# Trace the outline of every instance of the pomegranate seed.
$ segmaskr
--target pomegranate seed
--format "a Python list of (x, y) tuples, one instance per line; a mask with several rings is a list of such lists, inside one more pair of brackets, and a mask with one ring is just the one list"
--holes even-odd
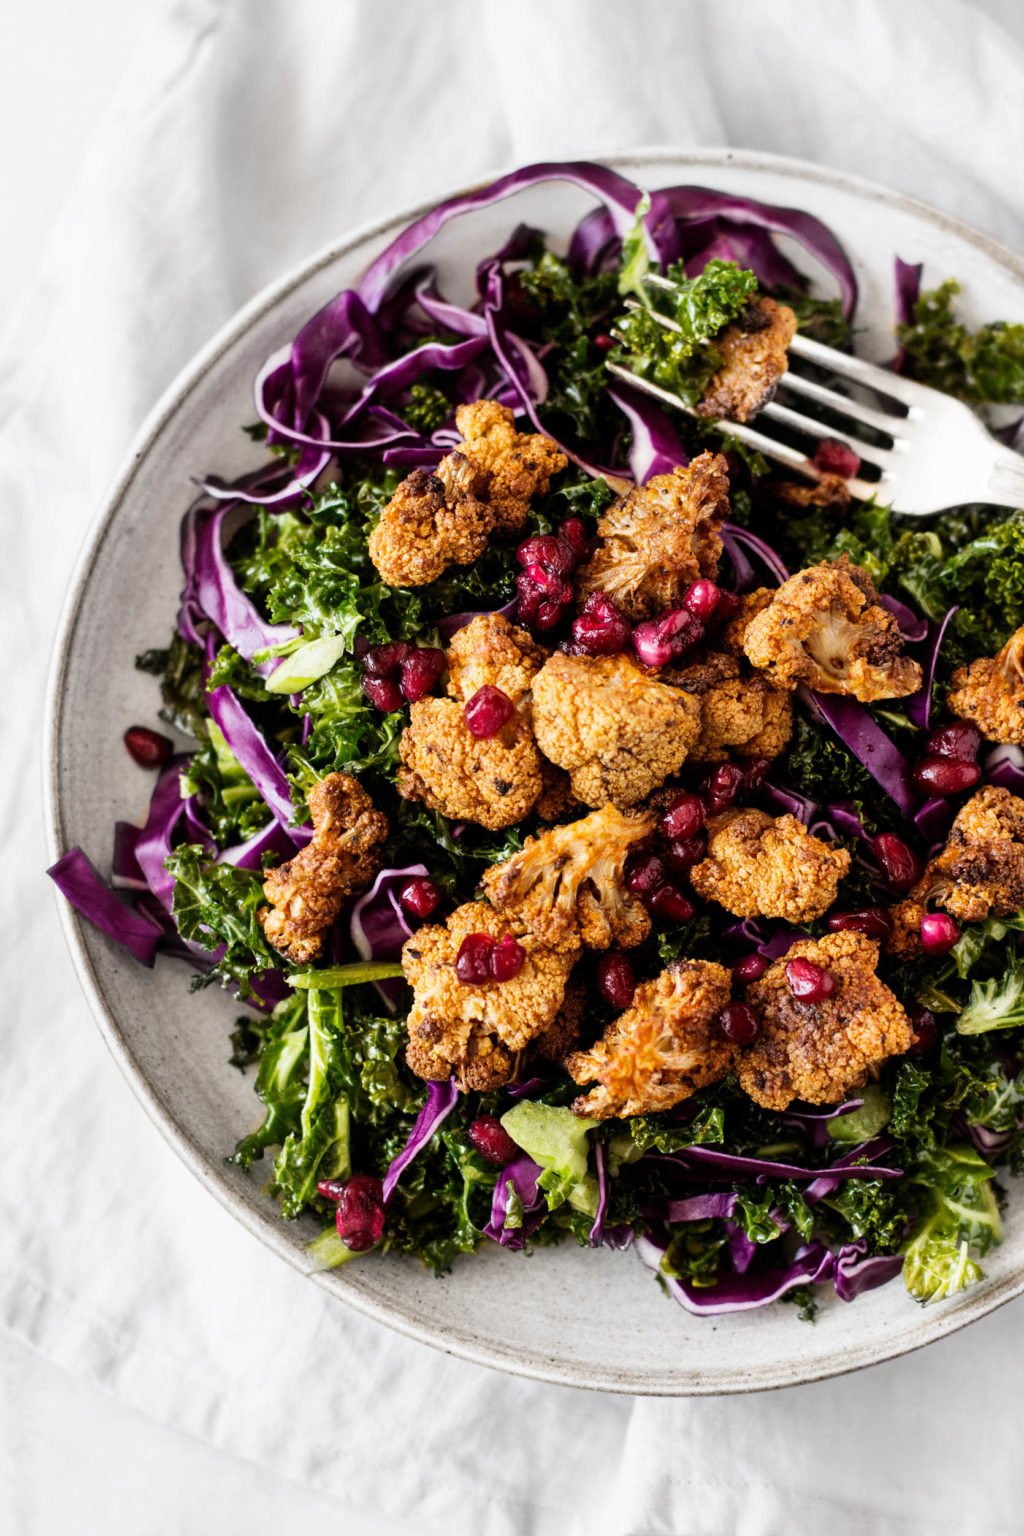
[(617, 951), (610, 951), (599, 958), (597, 969), (597, 988), (603, 999), (611, 1006), (620, 1010), (626, 1010), (632, 1003), (636, 986), (635, 973), (631, 962), (625, 954)]
[(473, 694), (464, 707), (464, 716), (467, 727), (473, 736), (479, 739), (485, 739), (495, 736), (515, 715), (515, 706), (505, 693), (493, 685), (485, 684)]
[(948, 953), (959, 940), (960, 930), (952, 918), (945, 913), (927, 914), (921, 921), (920, 936), (923, 950), (928, 954), (938, 956)]
[(398, 682), (393, 677), (380, 677), (367, 675), (362, 678), (362, 691), (370, 703), (381, 712), (390, 713), (401, 709), (404, 699)]
[(829, 930), (834, 932), (855, 931), (880, 940), (887, 939), (891, 931), (891, 922), (887, 914), (880, 908), (875, 907), (854, 911), (833, 913), (828, 918), (827, 922)]
[(677, 873), (684, 873), (705, 857), (707, 844), (706, 838), (702, 833), (687, 839), (673, 839), (666, 844), (664, 850), (664, 861), (670, 869)]
[(525, 570), (517, 575), (518, 604), (517, 615), (519, 621), (542, 631), (553, 629), (560, 623), (572, 600), (572, 589), (566, 583), (563, 590), (567, 595), (560, 599), (552, 599), (544, 595)]
[(549, 570), (537, 563), (526, 567), (526, 574), (535, 588), (547, 599), (561, 603), (566, 603), (572, 600), (572, 587), (559, 573)]
[(978, 763), (956, 758), (933, 755), (925, 757), (913, 766), (912, 775), (916, 784), (933, 795), (946, 796), (959, 793), (974, 786), (982, 776)]
[(520, 1149), (500, 1123), (497, 1117), (490, 1115), (481, 1115), (470, 1124), (467, 1134), (471, 1144), (481, 1157), (494, 1165), (505, 1165), (515, 1160), (520, 1155)]
[(704, 626), (688, 608), (681, 608), (664, 615), (661, 619), (647, 621), (637, 626), (633, 634), (633, 644), (639, 658), (645, 666), (660, 667), (682, 656), (703, 638)]
[(370, 648), (363, 657), (363, 668), (367, 674), (377, 677), (389, 677), (397, 673), (402, 664), (410, 655), (414, 648), (407, 642), (395, 641)]
[(577, 517), (572, 517), (563, 522), (560, 526), (558, 531), (559, 537), (570, 546), (577, 562), (586, 559), (590, 552), (590, 542), (583, 520)]
[(135, 726), (125, 731), (123, 739), (126, 748), (133, 761), (142, 768), (151, 769), (163, 767), (173, 755), (174, 745), (170, 738), (147, 727)]
[(803, 1002), (816, 1003), (824, 1000), (833, 994), (836, 988), (836, 981), (831, 973), (811, 961), (801, 958), (796, 958), (786, 963), (785, 972), (788, 985), (793, 996)]
[(749, 760), (743, 768), (739, 792), (746, 796), (757, 792), (761, 787), (771, 766), (771, 760), (765, 757), (757, 757)]
[(708, 813), (714, 815), (729, 809), (734, 803), (743, 781), (743, 771), (734, 764), (725, 763), (718, 766), (706, 781), (704, 792)]
[(398, 897), (401, 906), (417, 918), (426, 919), (436, 910), (441, 900), (441, 894), (438, 888), (428, 877), (413, 877), (401, 889)]
[(568, 576), (577, 564), (575, 550), (569, 541), (556, 535), (537, 535), (523, 542), (517, 549), (517, 560), (522, 567), (532, 572), (534, 568), (556, 576)]
[(631, 893), (642, 896), (650, 894), (665, 882), (665, 871), (663, 862), (658, 856), (652, 853), (637, 855), (629, 861), (626, 872), (625, 883)]
[(914, 1037), (909, 1050), (910, 1055), (923, 1055), (932, 1049), (936, 1041), (938, 1032), (936, 1020), (932, 1012), (920, 1005), (912, 1005), (908, 1011), (914, 1031)]
[(438, 682), (446, 669), (446, 659), (443, 650), (433, 647), (416, 649), (401, 665), (400, 689), (405, 699), (411, 703), (427, 695)]
[(740, 599), (738, 594), (720, 589), (718, 595), (718, 599), (714, 616), (715, 625), (723, 625), (733, 618), (740, 608)]
[(385, 1223), (385, 1211), (381, 1180), (371, 1175), (354, 1174), (344, 1184), (337, 1199), (336, 1224), (339, 1236), (346, 1247), (353, 1252), (367, 1251), (379, 1243), (383, 1235)]
[(825, 438), (819, 443), (813, 456), (814, 465), (823, 473), (836, 474), (848, 479), (857, 476), (861, 467), (861, 460), (854, 450), (841, 440)]
[(912, 849), (897, 835), (886, 832), (878, 835), (871, 844), (872, 851), (881, 866), (886, 881), (896, 891), (905, 891), (917, 882), (921, 869), (921, 862)]
[(628, 645), (632, 632), (629, 622), (610, 599), (604, 593), (592, 593), (586, 600), (579, 615), (572, 624), (572, 633), (575, 641), (587, 654), (606, 655), (619, 653)]
[(526, 958), (525, 950), (511, 934), (507, 934), (493, 948), (490, 955), (490, 967), (492, 978), (501, 983), (510, 981), (521, 972)]
[(600, 350), (605, 351), (610, 350), (614, 345), (614, 338), (610, 335), (606, 333), (598, 333), (594, 338), (594, 346)]
[(751, 953), (732, 966), (732, 975), (736, 982), (743, 985), (749, 984), (761, 978), (770, 964), (767, 958), (757, 953)]
[(676, 886), (666, 883), (656, 889), (647, 899), (646, 904), (652, 913), (671, 922), (686, 923), (692, 919), (696, 910), (693, 903)]
[(703, 625), (709, 623), (715, 614), (719, 603), (720, 593), (716, 583), (708, 579), (701, 579), (691, 585), (683, 599), (684, 605)]
[(491, 969), (491, 955), (496, 946), (494, 940), (490, 935), (482, 933), (471, 933), (463, 939), (456, 960), (455, 970), (458, 980), (465, 985), (481, 985), (493, 979)]
[(929, 756), (938, 756), (967, 761), (976, 761), (982, 742), (982, 734), (973, 723), (966, 721), (958, 721), (934, 731), (927, 739), (926, 751)]
[(723, 1036), (734, 1044), (741, 1045), (750, 1044), (756, 1038), (760, 1028), (760, 1022), (754, 1010), (747, 1004), (740, 1002), (731, 1002), (719, 1013), (717, 1021), (718, 1027)]
[(317, 1191), (322, 1197), (334, 1203), (340, 1199), (345, 1186), (345, 1180), (335, 1179), (318, 1180)]
[(705, 817), (704, 805), (697, 794), (685, 792), (674, 799), (662, 816), (659, 823), (659, 829), (665, 838), (686, 840), (694, 838), (704, 825)]
[(570, 604), (569, 600), (560, 601), (542, 600), (539, 605), (535, 621), (535, 627), (542, 632), (546, 632), (555, 628), (561, 623)]

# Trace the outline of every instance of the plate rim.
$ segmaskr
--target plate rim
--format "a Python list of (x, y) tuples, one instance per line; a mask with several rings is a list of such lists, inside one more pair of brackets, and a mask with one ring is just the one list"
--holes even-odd
[[(953, 1310), (935, 1314), (926, 1338), (888, 1342), (882, 1332), (874, 1343), (812, 1368), (781, 1359), (771, 1366), (734, 1368), (726, 1379), (648, 1382), (628, 1368), (573, 1367), (535, 1355), (527, 1360), (496, 1343), (449, 1331), (443, 1336), (398, 1309), (344, 1283), (344, 1272), (311, 1272), (278, 1216), (239, 1200), (185, 1128), (160, 1101), (132, 1051), (107, 1000), (84, 941), (85, 921), (54, 891), (60, 922), (78, 980), (105, 1044), (156, 1128), (204, 1188), (248, 1231), (307, 1278), (360, 1313), (408, 1338), (459, 1358), (543, 1383), (651, 1397), (734, 1395), (827, 1380), (912, 1353), (988, 1315), (1024, 1293), (1024, 1269), (993, 1282)], [(90, 517), (55, 628), (44, 706), (42, 756), (44, 828), (48, 853), (54, 861), (67, 847), (60, 793), (59, 767), (67, 672), (74, 636), (87, 599), (91, 573), (146, 454), (189, 396), (195, 383), (258, 319), (327, 266), (367, 242), (404, 227), (440, 202), (487, 184), (506, 171), (498, 171), (360, 225), (289, 268), (242, 305), (176, 375), (143, 419), (109, 488)], [(595, 155), (590, 160), (627, 173), (631, 165), (669, 164), (712, 172), (721, 167), (783, 175), (800, 185), (809, 181), (844, 190), (878, 205), (900, 209), (966, 241), (1005, 268), (1024, 285), (1024, 259), (995, 238), (921, 200), (865, 178), (794, 157), (723, 147), (680, 149), (662, 145)]]

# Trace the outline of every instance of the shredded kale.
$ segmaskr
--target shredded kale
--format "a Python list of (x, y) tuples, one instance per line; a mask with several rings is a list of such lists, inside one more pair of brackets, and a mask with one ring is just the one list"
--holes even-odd
[(956, 315), (956, 300), (961, 290), (958, 282), (949, 279), (937, 288), (922, 293), (915, 305), (911, 322), (897, 329), (897, 336), (904, 352), (904, 371), (912, 378), (970, 403), (1024, 403), (1024, 324), (991, 323), (972, 331)]

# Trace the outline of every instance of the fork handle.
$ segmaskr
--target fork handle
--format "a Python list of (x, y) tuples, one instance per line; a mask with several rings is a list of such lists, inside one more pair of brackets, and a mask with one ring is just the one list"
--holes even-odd
[(995, 456), (990, 475), (987, 498), (999, 505), (1016, 508), (1024, 508), (1024, 456), (1010, 451)]

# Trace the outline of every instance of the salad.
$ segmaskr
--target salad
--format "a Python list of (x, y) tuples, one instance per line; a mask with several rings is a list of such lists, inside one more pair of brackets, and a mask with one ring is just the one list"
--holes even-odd
[[(850, 495), (860, 461), (840, 439), (819, 442), (814, 479), (787, 481), (729, 434), (785, 382), (788, 343), (797, 330), (846, 350), (856, 346), (857, 280), (839, 241), (811, 214), (694, 186), (645, 192), (604, 166), (573, 163), (529, 167), (431, 209), (269, 359), (254, 383), (260, 466), (230, 485), (211, 474), (182, 522), (183, 592), (173, 636), (136, 662), (157, 680), (168, 734), (135, 724), (124, 746), (156, 778), (145, 825), (115, 824), (109, 881), (75, 848), (49, 871), (69, 902), (145, 966), (162, 954), (188, 962), (194, 988), (221, 983), (245, 1005), (230, 1043), (232, 1066), (252, 1074), (258, 1108), (232, 1156), (277, 1199), (283, 1219), (317, 1218), (310, 1254), (325, 1269), (383, 1250), (416, 1257), (439, 1273), (483, 1248), (530, 1249), (565, 1240), (632, 1251), (688, 1311), (711, 1315), (787, 1301), (808, 1317), (827, 1290), (844, 1300), (891, 1281), (925, 1304), (973, 1285), (1000, 1234), (1006, 1180), (1024, 1164), (1024, 514), (967, 506), (922, 521)], [(920, 265), (896, 260), (894, 368), (983, 408), (1024, 402), (1024, 325), (962, 323), (954, 280), (927, 287)], [(522, 223), (466, 277), (468, 298), (443, 291), (428, 245), (441, 226), (550, 178), (583, 187), (595, 201), (563, 252)], [(695, 413), (668, 412), (608, 372), (611, 360), (674, 391)], [(812, 288), (799, 253), (829, 286)]]

